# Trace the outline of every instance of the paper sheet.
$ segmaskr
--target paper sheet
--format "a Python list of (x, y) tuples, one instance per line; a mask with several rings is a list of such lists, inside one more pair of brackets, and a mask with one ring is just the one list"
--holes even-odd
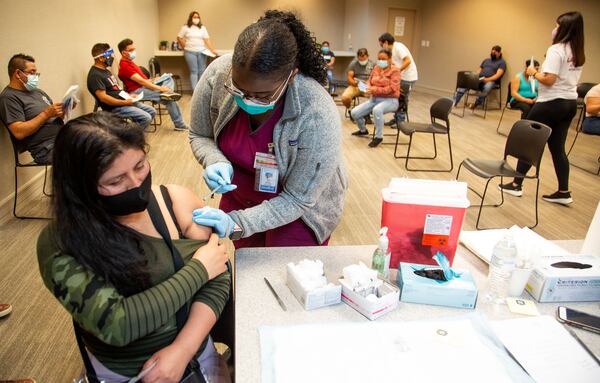
[(211, 57), (215, 57), (217, 56), (208, 49), (207, 48), (203, 48), (200, 52), (205, 55)]
[(563, 326), (552, 317), (547, 316), (514, 319), (492, 322), (492, 327), (509, 351), (527, 371), (537, 383), (549, 383), (553, 382), (562, 383), (570, 382), (585, 383), (600, 382), (600, 367), (582, 346), (567, 331)]
[(531, 382), (530, 378), (509, 356), (479, 315), (469, 314), (453, 320), (420, 321), (396, 323), (334, 323), (291, 326), (263, 326), (259, 328), (261, 345), (262, 383), (284, 382), (288, 383), (321, 382), (421, 382), (426, 381), (461, 382)]
[(79, 100), (78, 96), (79, 92), (79, 85), (71, 85), (65, 93), (62, 100), (63, 120), (66, 123), (71, 117), (72, 112)]
[(171, 78), (172, 76), (172, 74), (170, 73), (163, 73), (161, 76), (154, 81), (154, 84), (159, 84)]
[(126, 100), (129, 99), (134, 100), (132, 101), (136, 102), (140, 101), (143, 97), (143, 92), (141, 92), (135, 97), (133, 97), (128, 93), (124, 91), (120, 91), (122, 92), (119, 92), (119, 96)]
[[(469, 231), (461, 231), (459, 241), (476, 255), (489, 264), (491, 259), (493, 249), (496, 244), (502, 239), (509, 229), (489, 229), (491, 230)], [(539, 256), (562, 255), (567, 255), (569, 252), (547, 240), (528, 228), (517, 228), (519, 237), (514, 239), (517, 241), (517, 250), (521, 252), (520, 243), (524, 243), (527, 247), (527, 251), (535, 251)]]

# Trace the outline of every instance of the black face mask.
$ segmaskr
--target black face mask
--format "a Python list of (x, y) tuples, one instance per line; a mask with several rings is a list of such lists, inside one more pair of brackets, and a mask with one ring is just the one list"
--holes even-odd
[(497, 58), (495, 54), (491, 53), (490, 56), (492, 61), (497, 60)]
[(152, 184), (151, 179), (151, 172), (150, 170), (147, 176), (139, 187), (136, 187), (116, 195), (108, 196), (99, 196), (100, 203), (107, 213), (113, 216), (123, 216), (144, 211), (146, 209), (149, 202)]
[(107, 57), (106, 60), (105, 65), (106, 63), (107, 67), (111, 67), (114, 61), (114, 57)]

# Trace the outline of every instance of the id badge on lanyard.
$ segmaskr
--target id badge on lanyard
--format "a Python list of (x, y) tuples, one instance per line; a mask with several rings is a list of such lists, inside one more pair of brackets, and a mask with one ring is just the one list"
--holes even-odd
[(277, 193), (278, 175), (278, 171), (277, 162), (274, 153), (274, 144), (269, 142), (268, 147), (269, 153), (256, 152), (254, 161), (255, 175), (255, 190), (260, 192)]

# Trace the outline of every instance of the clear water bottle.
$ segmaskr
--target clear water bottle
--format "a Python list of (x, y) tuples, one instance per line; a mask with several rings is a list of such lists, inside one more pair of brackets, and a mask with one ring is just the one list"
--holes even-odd
[(510, 284), (510, 280), (515, 266), (517, 255), (517, 250), (515, 242), (511, 234), (506, 234), (504, 238), (496, 244), (493, 250), (489, 268), (488, 281), (489, 285), (488, 300), (498, 303), (504, 303), (507, 296)]

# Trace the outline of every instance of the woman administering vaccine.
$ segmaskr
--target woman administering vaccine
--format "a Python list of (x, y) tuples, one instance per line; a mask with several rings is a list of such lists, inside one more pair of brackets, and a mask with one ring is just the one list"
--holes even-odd
[(221, 237), (231, 236), (236, 247), (295, 246), (326, 245), (341, 217), (347, 180), (342, 160), (340, 118), (334, 103), (322, 86), (327, 80), (322, 57), (305, 27), (293, 13), (270, 10), (256, 22), (246, 28), (238, 38), (233, 55), (226, 55), (214, 61), (207, 69), (192, 99), (190, 139), (193, 153), (205, 169), (204, 179), (210, 189), (222, 194), (219, 209), (205, 207), (194, 211), (193, 219), (196, 223), (213, 227)]

